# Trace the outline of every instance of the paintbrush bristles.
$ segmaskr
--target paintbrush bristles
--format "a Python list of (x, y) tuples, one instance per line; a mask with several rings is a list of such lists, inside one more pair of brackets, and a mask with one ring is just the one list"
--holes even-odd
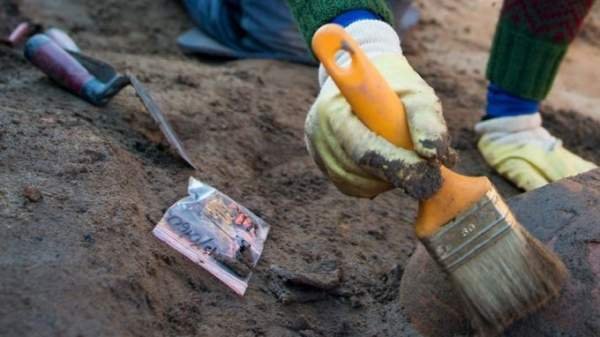
[(499, 334), (514, 321), (521, 318), (543, 306), (548, 300), (558, 295), (559, 291), (567, 276), (567, 272), (565, 267), (558, 257), (516, 223), (512, 226), (512, 230), (494, 244), (483, 251), (476, 257), (449, 273), (456, 287), (461, 294), (465, 303), (465, 310), (470, 319), (474, 329), (482, 336), (494, 336)]
[(507, 206), (494, 189), (490, 189), (481, 200), (430, 237), (422, 240), (430, 254), (449, 275), (455, 287), (464, 299), (466, 312), (475, 330), (482, 336), (495, 336), (515, 320), (520, 318), (535, 310), (558, 294), (567, 274), (566, 269), (558, 257), (531, 235), (515, 220)]

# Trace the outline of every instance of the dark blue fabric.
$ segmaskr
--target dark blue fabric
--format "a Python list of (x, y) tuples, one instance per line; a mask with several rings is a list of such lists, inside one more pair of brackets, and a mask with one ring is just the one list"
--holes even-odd
[(485, 119), (532, 114), (539, 111), (539, 101), (524, 98), (514, 95), (491, 83), (488, 85), (486, 113)]
[(314, 62), (303, 38), (299, 31), (285, 0), (184, 0), (188, 13), (198, 28), (218, 42), (234, 51), (239, 58), (274, 58), (309, 63)]
[(346, 27), (353, 23), (357, 21), (370, 19), (375, 20), (381, 20), (381, 17), (369, 10), (363, 9), (357, 9), (353, 10), (347, 11), (341, 14), (334, 18), (331, 22)]

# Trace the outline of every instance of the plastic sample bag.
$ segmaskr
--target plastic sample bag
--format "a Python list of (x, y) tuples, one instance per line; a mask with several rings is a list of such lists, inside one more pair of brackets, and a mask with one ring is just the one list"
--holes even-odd
[(190, 177), (188, 188), (188, 196), (180, 200), (168, 209), (153, 231), (154, 235), (208, 271), (231, 288), (240, 295), (244, 294), (253, 269), (262, 253), (264, 243), (269, 231), (269, 225), (247, 209), (216, 189)]

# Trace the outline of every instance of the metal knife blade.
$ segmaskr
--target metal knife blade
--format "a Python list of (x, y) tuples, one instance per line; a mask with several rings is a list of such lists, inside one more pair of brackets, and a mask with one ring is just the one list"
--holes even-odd
[(145, 88), (134, 75), (128, 74), (130, 81), (136, 92), (136, 93), (150, 114), (157, 123), (168, 141), (177, 151), (180, 156), (191, 166), (195, 169), (197, 168), (190, 158), (178, 137), (173, 130), (170, 124), (158, 106)]

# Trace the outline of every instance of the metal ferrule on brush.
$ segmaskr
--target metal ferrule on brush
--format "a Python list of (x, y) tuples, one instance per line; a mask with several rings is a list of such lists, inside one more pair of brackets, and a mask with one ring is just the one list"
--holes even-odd
[(432, 236), (421, 240), (434, 258), (446, 271), (451, 272), (468, 262), (509, 233), (515, 220), (507, 206), (498, 195), (496, 191), (492, 189), (479, 201), (475, 205), (445, 226)]

